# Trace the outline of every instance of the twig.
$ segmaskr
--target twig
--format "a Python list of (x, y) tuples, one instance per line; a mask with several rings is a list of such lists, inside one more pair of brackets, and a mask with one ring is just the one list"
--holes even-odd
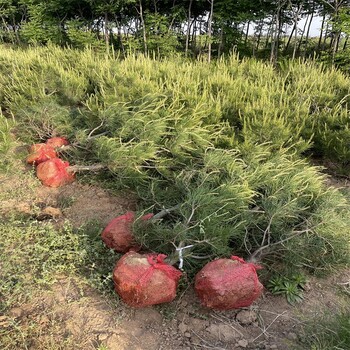
[(282, 314), (278, 314), (270, 324), (265, 328), (264, 329), (260, 335), (255, 338), (254, 338), (252, 342), (254, 342), (263, 335), (266, 335), (267, 330), (276, 322), (279, 317), (283, 316), (286, 312), (285, 310)]
[(212, 345), (207, 341), (204, 339), (198, 334), (194, 331), (192, 329), (192, 333), (196, 335), (200, 340), (209, 345), (200, 344), (196, 344), (192, 343), (193, 345), (198, 346), (202, 348), (205, 348), (219, 350), (227, 350), (227, 348), (215, 347), (217, 346)]
[(96, 165), (84, 166), (76, 165), (67, 167), (67, 171), (71, 173), (73, 173), (83, 171), (96, 171), (101, 170), (107, 168), (105, 165), (101, 164), (94, 164)]
[(182, 206), (179, 204), (170, 208), (161, 210), (160, 212), (156, 214), (149, 220), (150, 222), (154, 221), (159, 220), (173, 211), (174, 211), (180, 208)]
[(100, 125), (99, 125), (93, 129), (91, 131), (88, 135), (88, 139), (89, 139), (91, 138), (93, 133), (97, 130), (103, 126), (104, 122), (103, 120)]
[(304, 230), (299, 231), (295, 231), (288, 237), (277, 242), (271, 244), (269, 243), (259, 248), (250, 256), (249, 260), (254, 262), (255, 261), (259, 260), (259, 255), (261, 255), (263, 251), (272, 247), (278, 245), (282, 244), (300, 235), (301, 234), (309, 232), (314, 230), (314, 228), (324, 223), (322, 222), (321, 222), (312, 228), (308, 228)]
[(233, 325), (229, 322), (224, 322), (224, 320), (222, 318), (212, 314), (211, 317), (215, 318), (215, 319), (219, 320), (219, 321), (224, 323), (230, 327), (235, 331), (241, 336), (243, 337), (244, 336), (242, 332), (239, 331), (239, 330), (232, 326)]

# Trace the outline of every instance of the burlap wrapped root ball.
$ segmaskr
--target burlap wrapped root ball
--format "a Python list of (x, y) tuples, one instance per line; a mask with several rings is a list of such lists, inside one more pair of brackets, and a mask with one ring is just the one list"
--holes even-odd
[(230, 259), (219, 259), (208, 263), (198, 272), (195, 278), (195, 290), (202, 304), (206, 307), (221, 310), (229, 310), (249, 306), (262, 294), (263, 287), (258, 278), (256, 271), (261, 266), (246, 262), (242, 259), (233, 255)]
[(113, 272), (113, 277), (115, 289), (118, 294), (124, 302), (130, 306), (139, 308), (162, 303), (171, 302), (176, 296), (176, 290), (182, 273), (172, 266), (164, 262), (166, 255), (160, 254), (150, 254), (144, 255), (133, 252), (129, 252), (122, 257), (117, 263)]
[(30, 147), (29, 153), (30, 153), (26, 159), (27, 164), (32, 164), (37, 165), (46, 161), (57, 157), (57, 154), (55, 150), (52, 146), (42, 143), (38, 144), (35, 144)]
[(53, 138), (49, 138), (45, 143), (53, 148), (58, 148), (60, 147), (69, 145), (69, 141), (64, 137), (51, 137)]
[(39, 178), (44, 186), (55, 187), (59, 187), (68, 183), (74, 181), (74, 174), (67, 171), (68, 166), (69, 168), (69, 163), (58, 158), (53, 158), (39, 164), (36, 170), (37, 177)]
[[(136, 243), (135, 238), (133, 232), (133, 226), (135, 219), (135, 212), (128, 212), (125, 214), (117, 217), (111, 220), (103, 231), (101, 235), (102, 239), (107, 247), (111, 248), (118, 252), (125, 253), (131, 250), (135, 251), (139, 251), (141, 247)], [(153, 217), (152, 213), (144, 215), (140, 220), (145, 221)]]

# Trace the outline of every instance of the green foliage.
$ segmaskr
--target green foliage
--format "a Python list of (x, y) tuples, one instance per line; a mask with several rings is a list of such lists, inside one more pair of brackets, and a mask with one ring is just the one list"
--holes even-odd
[(280, 295), (284, 295), (289, 303), (293, 305), (294, 304), (303, 301), (303, 293), (304, 287), (306, 283), (306, 277), (300, 274), (295, 274), (290, 277), (282, 276), (278, 276), (270, 279), (268, 284), (268, 288), (273, 294)]
[(13, 135), (11, 135), (11, 129), (13, 126), (13, 122), (4, 117), (0, 110), (0, 156), (1, 154), (0, 163), (0, 171), (4, 171), (8, 170), (12, 163), (11, 160), (11, 150), (13, 149), (14, 145)]
[[(347, 204), (342, 195), (327, 189), (319, 168), (310, 166), (301, 156), (307, 151), (335, 158), (346, 165), (348, 155), (346, 146), (348, 79), (340, 73), (311, 63), (284, 63), (277, 72), (269, 65), (253, 60), (239, 60), (235, 55), (212, 64), (184, 61), (176, 57), (159, 61), (142, 56), (129, 56), (122, 60), (112, 54), (108, 57), (90, 49), (79, 51), (50, 47), (23, 50), (0, 50), (1, 70), (0, 85), (2, 93), (1, 107), (14, 115), (17, 122), (16, 133), (27, 142), (42, 140), (53, 134), (64, 134), (77, 146), (69, 155), (75, 163), (105, 163), (109, 170), (105, 177), (115, 188), (128, 187), (140, 195), (139, 213), (151, 210), (155, 212), (178, 205), (175, 211), (151, 225), (138, 225), (135, 234), (147, 249), (173, 255), (176, 246), (195, 245), (185, 252), (185, 267), (193, 272), (206, 261), (193, 258), (229, 255), (232, 251), (243, 256), (250, 255), (262, 259), (272, 269), (292, 261), (295, 269), (311, 266), (312, 271), (326, 270), (335, 265), (349, 263), (348, 236)], [(344, 144), (334, 142), (340, 137)]]
[(58, 230), (50, 223), (31, 221), (27, 219), (21, 220), (11, 218), (0, 223), (0, 233), (3, 238), (0, 247), (0, 257), (2, 262), (0, 275), (2, 282), (0, 289), (1, 300), (0, 313), (8, 307), (28, 297), (37, 289), (43, 288), (55, 282), (56, 277), (60, 274), (85, 276), (83, 280), (103, 292), (108, 293), (112, 290), (111, 269), (117, 259), (115, 253), (106, 251), (100, 236), (101, 229), (98, 223), (89, 222), (78, 230), (74, 229), (67, 223), (62, 229)]
[(301, 345), (303, 349), (320, 350), (344, 350), (350, 348), (350, 312), (347, 306), (333, 313), (325, 312), (319, 317), (316, 319), (309, 320), (304, 328), (304, 333), (298, 348), (299, 350)]

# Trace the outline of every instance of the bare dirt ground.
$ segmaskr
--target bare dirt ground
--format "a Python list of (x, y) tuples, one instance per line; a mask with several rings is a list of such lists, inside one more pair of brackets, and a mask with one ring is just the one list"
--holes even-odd
[[(141, 309), (130, 308), (116, 297), (105, 297), (86, 284), (81, 283), (77, 277), (57, 276), (57, 282), (50, 288), (26, 303), (13, 308), (5, 315), (0, 316), (0, 327), (8, 327), (14, 323), (23, 330), (39, 329), (26, 348), (33, 350), (48, 349), (153, 350), (158, 349), (179, 350), (202, 349), (295, 349), (301, 328), (306, 319), (315, 317), (324, 310), (336, 311), (344, 301), (339, 291), (343, 284), (350, 281), (350, 269), (338, 273), (326, 279), (310, 278), (304, 296), (304, 301), (296, 306), (289, 305), (284, 297), (273, 295), (266, 290), (261, 298), (249, 308), (223, 312), (209, 310), (201, 306), (191, 286), (181, 293), (173, 303)], [(129, 195), (115, 197), (97, 186), (83, 185), (77, 182), (58, 189), (45, 188), (29, 181), (17, 181), (16, 190), (1, 203), (0, 214), (4, 215), (14, 208), (24, 214), (33, 215), (40, 219), (51, 220), (58, 224), (68, 220), (77, 227), (92, 219), (99, 220), (103, 225), (114, 217), (135, 207), (135, 200)], [(31, 194), (18, 201), (15, 196), (23, 188), (31, 188)], [(0, 179), (2, 188), (13, 185), (14, 179)]]

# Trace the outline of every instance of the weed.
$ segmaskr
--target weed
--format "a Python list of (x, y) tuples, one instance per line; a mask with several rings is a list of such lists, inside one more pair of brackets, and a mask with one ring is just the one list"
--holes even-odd
[(303, 301), (303, 293), (304, 287), (306, 283), (306, 277), (300, 274), (295, 274), (290, 277), (282, 276), (278, 276), (270, 279), (268, 284), (268, 288), (273, 294), (280, 295), (284, 295), (289, 303), (293, 305), (294, 304)]

